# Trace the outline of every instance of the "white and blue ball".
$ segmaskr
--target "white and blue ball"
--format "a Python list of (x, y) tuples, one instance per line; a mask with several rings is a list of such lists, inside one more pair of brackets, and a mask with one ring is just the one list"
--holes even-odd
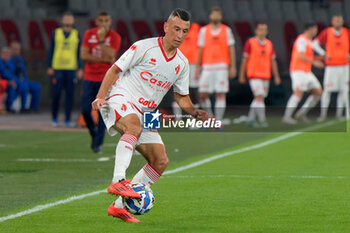
[(147, 186), (141, 183), (134, 183), (136, 184), (132, 184), (132, 189), (140, 194), (141, 198), (133, 198), (123, 197), (122, 199), (124, 207), (131, 213), (134, 214), (139, 214), (139, 215), (147, 213), (151, 210), (154, 204), (155, 200), (152, 190)]

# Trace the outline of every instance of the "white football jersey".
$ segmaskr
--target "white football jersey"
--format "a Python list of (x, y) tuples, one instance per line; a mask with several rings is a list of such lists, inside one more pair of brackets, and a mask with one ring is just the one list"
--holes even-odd
[(131, 46), (114, 64), (116, 66), (122, 71), (119, 75), (119, 78), (110, 90), (107, 96), (108, 97), (119, 94), (126, 96), (134, 105), (142, 111), (151, 111), (158, 107), (159, 104), (169, 89), (173, 86), (175, 92), (181, 95), (189, 95), (189, 66), (187, 58), (177, 49), (173, 57), (168, 58), (163, 48), (160, 37), (158, 38), (152, 38), (138, 41)]

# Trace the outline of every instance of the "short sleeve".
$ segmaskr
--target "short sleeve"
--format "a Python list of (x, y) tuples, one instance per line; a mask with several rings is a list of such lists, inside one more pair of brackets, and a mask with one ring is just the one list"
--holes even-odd
[(276, 59), (276, 54), (273, 44), (272, 45), (271, 58), (272, 60)]
[(227, 27), (227, 38), (228, 46), (234, 46), (235, 42), (235, 41), (232, 31), (230, 27)]
[(89, 31), (86, 31), (84, 34), (83, 39), (82, 46), (87, 47), (89, 47), (88, 38), (89, 40), (89, 35), (90, 35)]
[(186, 64), (183, 71), (181, 72), (181, 76), (176, 80), (173, 86), (175, 92), (181, 95), (188, 95), (189, 93), (189, 66), (187, 62)]
[(317, 39), (320, 45), (325, 45), (327, 40), (327, 32), (328, 31), (324, 30), (317, 36), (316, 41)]
[(205, 27), (202, 27), (199, 32), (198, 41), (198, 47), (204, 47), (204, 41)]
[(119, 34), (118, 33), (114, 33), (112, 39), (111, 44), (111, 48), (112, 48), (117, 51), (120, 49), (121, 42), (121, 38)]
[(124, 72), (128, 70), (138, 64), (139, 64), (142, 58), (143, 54), (143, 50), (141, 47), (140, 43), (136, 42), (114, 63), (120, 70)]
[(297, 39), (296, 43), (297, 43), (296, 45), (297, 51), (302, 53), (306, 51), (307, 42), (304, 38), (301, 38)]
[(244, 46), (243, 53), (243, 57), (245, 58), (249, 57), (251, 51), (250, 40), (247, 40)]

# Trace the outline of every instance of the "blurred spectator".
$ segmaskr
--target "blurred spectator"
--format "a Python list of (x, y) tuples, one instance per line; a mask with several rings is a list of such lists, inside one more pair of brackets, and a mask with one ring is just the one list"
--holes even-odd
[(105, 126), (100, 112), (97, 127), (94, 122), (91, 113), (92, 108), (91, 104), (95, 99), (105, 74), (114, 62), (121, 43), (121, 38), (118, 33), (110, 29), (112, 21), (111, 16), (105, 12), (100, 12), (95, 21), (97, 26), (97, 27), (87, 30), (84, 35), (81, 52), (81, 57), (85, 64), (84, 77), (82, 93), (82, 106), (81, 108), (83, 116), (92, 138), (91, 149), (96, 153), (101, 152), (101, 147), (103, 143), (105, 132)]
[[(39, 109), (40, 98), (41, 88), (41, 84), (37, 82), (29, 81), (28, 77), (26, 73), (26, 69), (24, 61), (21, 56), (21, 45), (19, 42), (15, 41), (10, 44), (11, 48), (12, 56), (8, 62), (9, 67), (12, 73), (18, 77), (22, 83), (23, 89), (21, 96), (22, 98), (22, 107), (21, 111), (23, 112), (27, 112), (29, 110), (36, 111), (36, 113)], [(31, 95), (31, 101), (29, 109), (26, 108), (28, 93), (32, 94)], [(17, 94), (21, 94), (19, 93), (17, 92)], [(17, 97), (16, 95), (15, 98)]]
[(0, 114), (5, 113), (7, 112), (5, 111), (7, 110), (3, 109), (3, 100), (4, 100), (7, 88), (7, 80), (3, 79), (2, 78), (0, 75)]
[(11, 56), (11, 51), (9, 47), (3, 47), (1, 51), (0, 66), (0, 73), (3, 79), (9, 80), (8, 81), (7, 91), (6, 110), (9, 112), (13, 112), (12, 107), (13, 103), (18, 95), (21, 95), (22, 105), (22, 109), (26, 109), (25, 108), (27, 97), (28, 92), (26, 92), (26, 89), (24, 84), (15, 74), (11, 72), (11, 66), (9, 60), (10, 62)]
[(65, 104), (65, 127), (74, 127), (74, 124), (71, 120), (71, 115), (74, 99), (74, 89), (76, 81), (76, 77), (81, 78), (83, 74), (82, 65), (80, 58), (80, 48), (81, 38), (77, 30), (73, 28), (74, 24), (74, 16), (68, 12), (63, 15), (61, 20), (62, 26), (58, 28), (53, 32), (48, 57), (48, 67), (47, 74), (52, 77), (53, 92), (52, 109), (52, 124), (54, 127), (58, 127), (58, 114), (60, 98), (63, 87), (66, 93)]

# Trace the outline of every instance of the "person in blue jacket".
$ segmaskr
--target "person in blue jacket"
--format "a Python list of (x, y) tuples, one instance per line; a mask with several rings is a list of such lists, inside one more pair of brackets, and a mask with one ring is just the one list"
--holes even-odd
[[(22, 107), (21, 111), (24, 112), (32, 111), (37, 112), (39, 111), (40, 98), (41, 90), (41, 84), (38, 82), (30, 81), (26, 73), (26, 69), (24, 61), (21, 55), (21, 43), (15, 41), (10, 44), (12, 55), (8, 62), (9, 67), (12, 73), (20, 79), (21, 85), (22, 88), (20, 92), (17, 92), (17, 95), (20, 94), (22, 99)], [(31, 95), (31, 102), (29, 108), (26, 107), (28, 93), (32, 94)]]
[(4, 79), (8, 80), (7, 97), (6, 104), (6, 108), (7, 112), (13, 112), (12, 107), (14, 101), (19, 94), (21, 95), (22, 99), (22, 107), (25, 106), (27, 95), (26, 97), (25, 91), (25, 87), (23, 83), (15, 74), (11, 72), (10, 57), (11, 59), (11, 51), (9, 47), (4, 47), (1, 49), (0, 68), (0, 73), (3, 79)]

